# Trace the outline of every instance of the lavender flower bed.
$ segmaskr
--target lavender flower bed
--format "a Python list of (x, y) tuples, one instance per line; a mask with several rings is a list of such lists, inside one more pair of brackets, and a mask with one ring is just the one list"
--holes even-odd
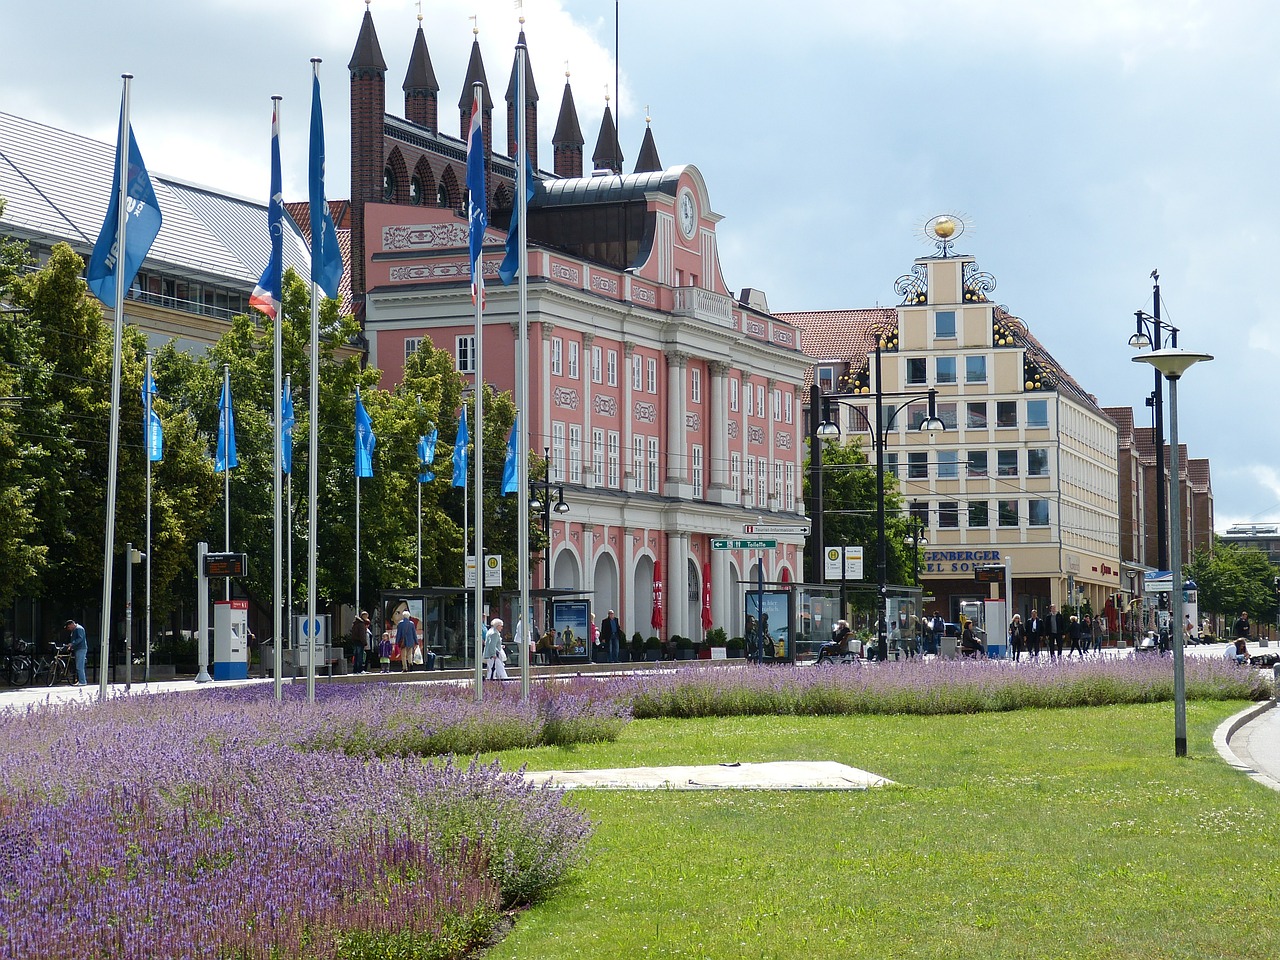
[(468, 745), (488, 749), (574, 735), (602, 737), (626, 723), (624, 712), (569, 689), (564, 699), (543, 695), (527, 706), (505, 693), (480, 707), (469, 702), (470, 692), (379, 687), (326, 690), (310, 708), (295, 694), (278, 706), (264, 688), (121, 698), (102, 704), (0, 712), (0, 958), (344, 958), (457, 956), (490, 937), (505, 907), (546, 896), (583, 854), (591, 828), (582, 814), (564, 805), (560, 791), (537, 789), (495, 765), (424, 762), (417, 754)]
[[(1127, 659), (1101, 658), (1083, 662), (1062, 660), (1037, 662), (912, 660), (887, 665), (796, 669), (788, 667), (682, 671), (649, 675), (613, 682), (610, 694), (628, 705), (636, 718), (756, 715), (909, 714), (944, 714), (1169, 701), (1173, 699), (1172, 661), (1168, 658), (1148, 657)], [(1185, 685), (1188, 699), (1264, 699), (1271, 695), (1271, 685), (1260, 674), (1216, 658), (1186, 660)]]

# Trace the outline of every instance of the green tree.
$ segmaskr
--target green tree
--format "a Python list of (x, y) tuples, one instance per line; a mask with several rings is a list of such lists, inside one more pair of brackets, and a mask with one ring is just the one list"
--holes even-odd
[[(828, 444), (823, 448), (823, 520), (825, 545), (861, 545), (864, 549), (864, 585), (875, 585), (877, 576), (878, 532), (877, 494), (875, 467), (869, 463), (860, 437), (851, 442)], [(909, 530), (897, 479), (889, 472), (884, 477), (886, 531), (886, 583), (910, 585), (916, 582), (911, 568), (912, 551), (903, 544)], [(806, 461), (804, 488), (806, 497), (811, 496), (811, 471)], [(874, 596), (868, 595), (864, 606), (869, 609), (874, 604)]]
[(1277, 609), (1275, 586), (1276, 569), (1264, 552), (1254, 548), (1231, 543), (1215, 536), (1213, 551), (1195, 553), (1185, 572), (1197, 585), (1201, 611), (1233, 618), (1242, 610), (1247, 611), (1254, 622), (1274, 621)]

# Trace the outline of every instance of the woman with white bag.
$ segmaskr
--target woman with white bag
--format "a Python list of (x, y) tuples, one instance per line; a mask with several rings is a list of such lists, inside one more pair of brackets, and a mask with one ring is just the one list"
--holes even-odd
[(490, 623), (486, 636), (483, 652), (484, 674), (487, 679), (506, 680), (508, 678), (505, 666), (506, 656), (502, 643), (502, 630), (505, 623), (499, 618), (494, 618)]

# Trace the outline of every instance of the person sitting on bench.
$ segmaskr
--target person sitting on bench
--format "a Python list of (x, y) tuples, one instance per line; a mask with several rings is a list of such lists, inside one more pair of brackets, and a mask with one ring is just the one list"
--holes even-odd
[(825, 659), (832, 659), (848, 655), (850, 642), (852, 635), (851, 629), (845, 620), (839, 620), (833, 625), (832, 640), (823, 644), (819, 651), (817, 663), (821, 664)]

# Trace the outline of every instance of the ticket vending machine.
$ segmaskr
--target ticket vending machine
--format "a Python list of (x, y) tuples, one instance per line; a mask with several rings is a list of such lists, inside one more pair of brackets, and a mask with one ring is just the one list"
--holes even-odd
[(248, 601), (243, 598), (214, 602), (214, 645), (213, 680), (245, 679), (248, 673)]

